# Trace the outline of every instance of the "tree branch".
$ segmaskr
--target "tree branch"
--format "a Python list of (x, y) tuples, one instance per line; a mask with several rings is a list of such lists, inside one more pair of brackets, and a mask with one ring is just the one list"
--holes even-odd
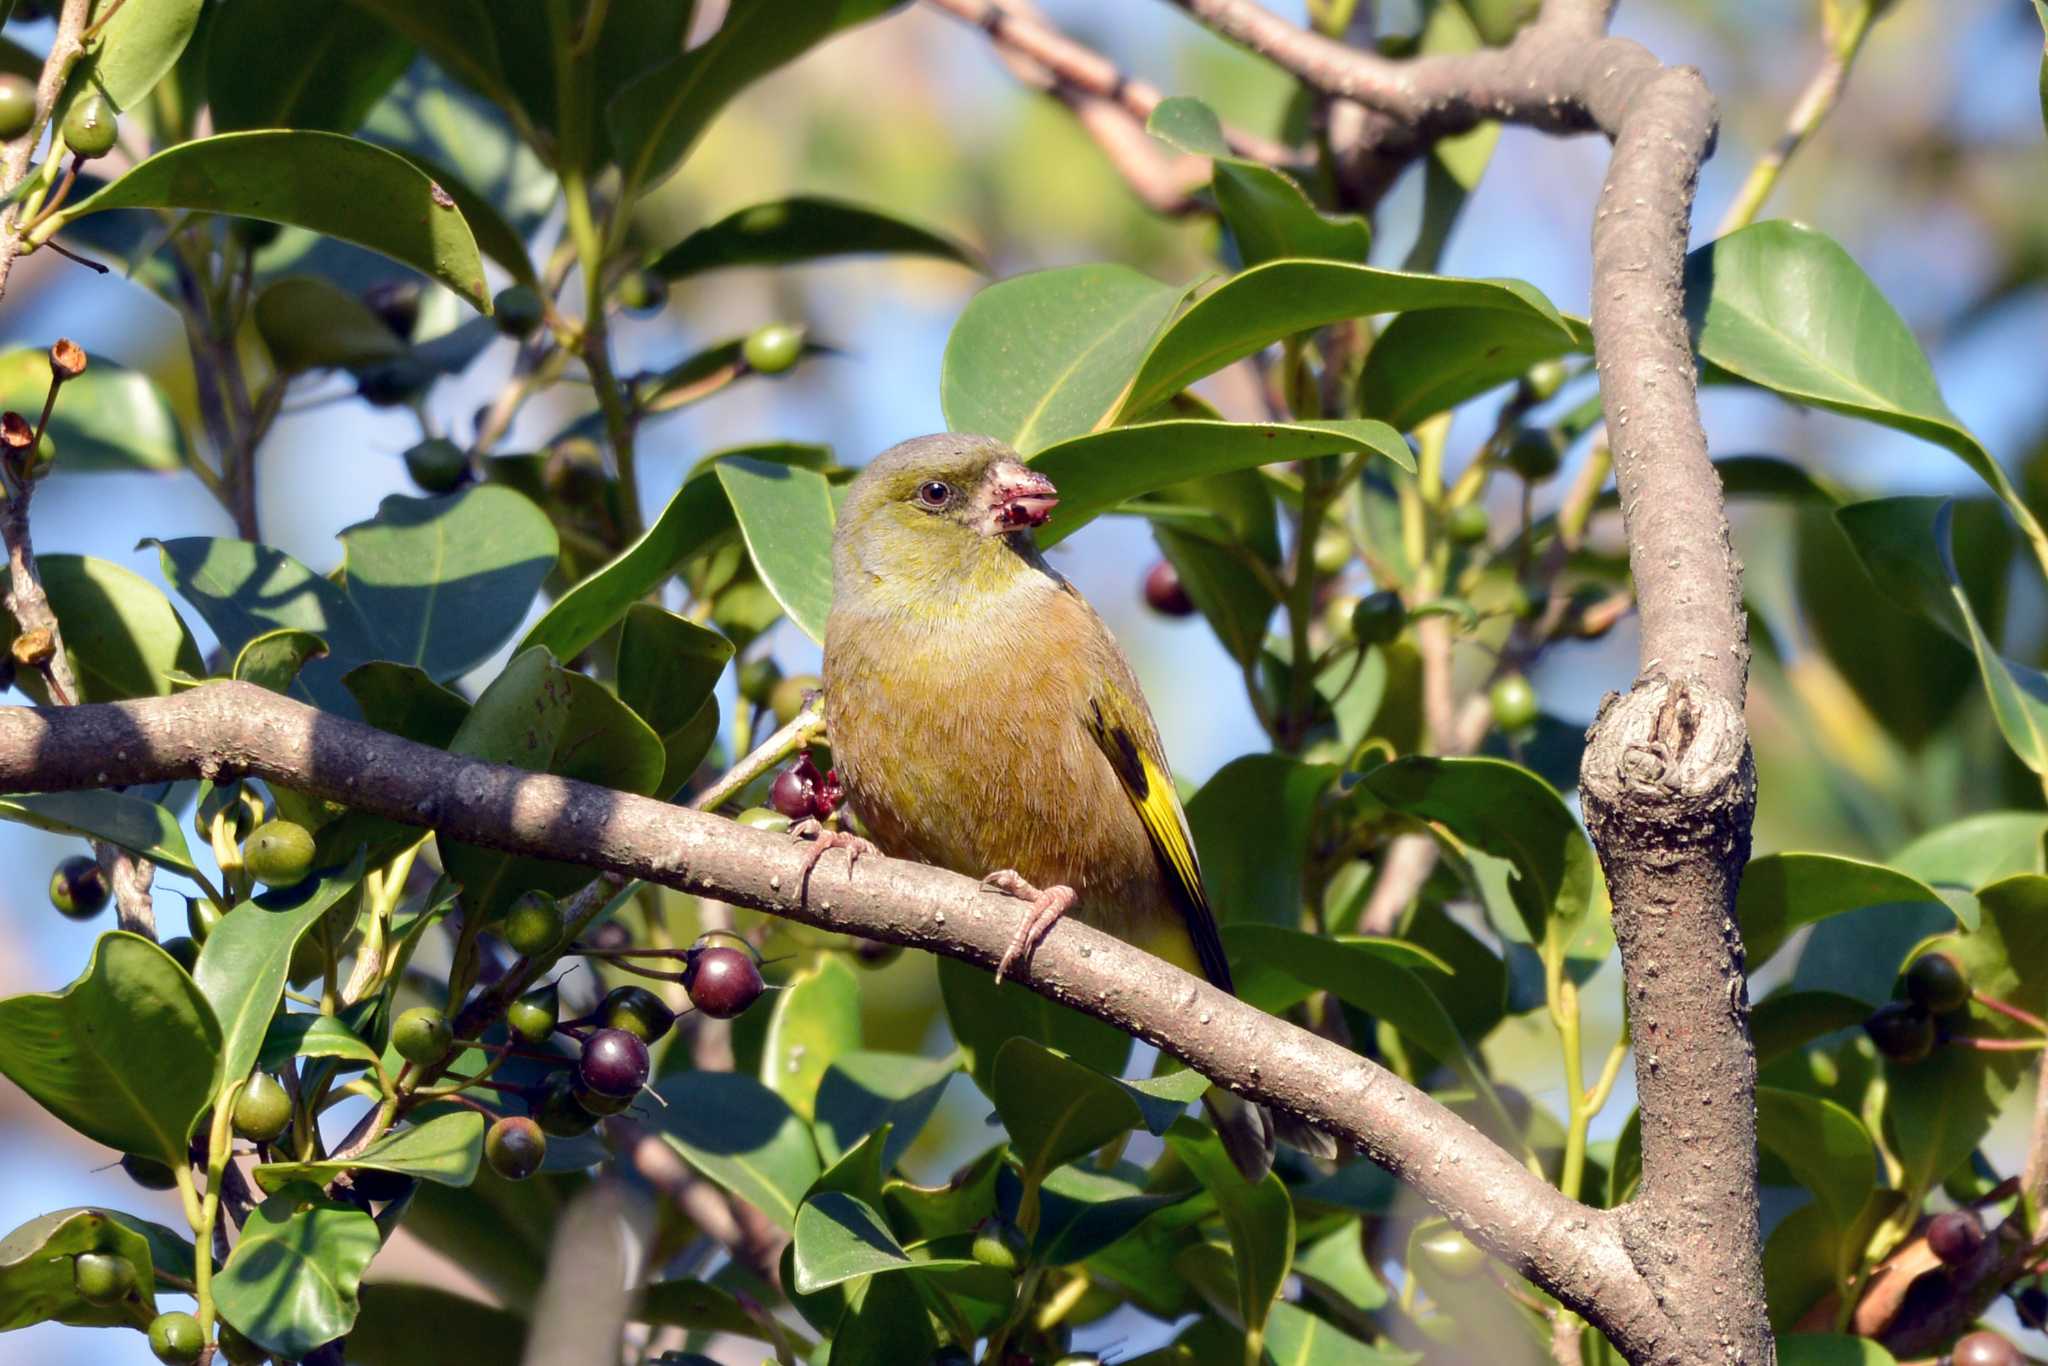
[[(987, 893), (972, 879), (922, 865), (868, 855), (853, 869), (829, 855), (813, 876), (808, 901), (797, 894), (808, 848), (800, 842), (674, 805), (446, 753), (323, 713), (249, 684), (218, 681), (167, 698), (66, 708), (0, 708), (0, 790), (65, 790), (199, 777), (254, 776), (471, 843), (580, 864), (753, 908), (831, 931), (920, 948), (991, 968), (1002, 958), (1025, 914), (1020, 902)], [(1671, 1323), (1625, 1252), (1621, 1216), (1570, 1201), (1445, 1107), (1371, 1061), (1256, 1008), (1128, 944), (1079, 923), (1063, 923), (1034, 954), (1022, 979), (1031, 989), (1145, 1039), (1248, 1098), (1286, 1109), (1341, 1138), (1408, 1183), (1477, 1241), (1594, 1324), (1637, 1361), (1677, 1361)]]
[[(57, 30), (37, 81), (35, 117), (26, 131), (6, 143), (0, 155), (0, 192), (11, 193), (25, 180), (52, 113), (75, 64), (83, 54), (83, 37), (93, 0), (65, 0), (57, 18)], [(4, 290), (21, 246), (19, 223), (22, 206), (17, 200), (0, 212), (0, 295)]]

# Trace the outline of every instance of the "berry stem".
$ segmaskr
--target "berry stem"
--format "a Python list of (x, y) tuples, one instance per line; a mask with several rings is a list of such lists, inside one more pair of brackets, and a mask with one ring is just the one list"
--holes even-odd
[(1947, 1040), (1951, 1045), (1965, 1047), (1987, 1052), (2027, 1052), (2040, 1051), (2048, 1047), (2048, 1039), (1998, 1039), (1957, 1035)]
[(2040, 1033), (2048, 1034), (2048, 1020), (1981, 991), (1972, 991), (1972, 999), (1988, 1009), (2012, 1019)]

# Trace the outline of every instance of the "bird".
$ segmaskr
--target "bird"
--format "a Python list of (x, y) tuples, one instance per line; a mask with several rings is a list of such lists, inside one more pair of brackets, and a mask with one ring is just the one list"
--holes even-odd
[[(1231, 991), (1233, 979), (1157, 729), (1132, 668), (1106, 625), (1076, 588), (1045, 561), (1033, 536), (1058, 506), (1056, 486), (1001, 440), (976, 434), (938, 434), (908, 440), (876, 456), (847, 488), (832, 543), (833, 600), (826, 626), (822, 672), (825, 729), (844, 793), (880, 853), (949, 868), (1030, 902), (1030, 914), (997, 967), (998, 983), (1069, 913)], [(1267, 1110), (1213, 1086), (1203, 1099), (1229, 1155), (1248, 1180), (1260, 1180), (1271, 1166), (1275, 1127)], [(1333, 1155), (1334, 1143), (1311, 1129), (1296, 1145)]]

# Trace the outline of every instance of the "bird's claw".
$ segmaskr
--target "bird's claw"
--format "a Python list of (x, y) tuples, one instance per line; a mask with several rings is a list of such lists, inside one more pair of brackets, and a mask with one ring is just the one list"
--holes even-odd
[(851, 882), (855, 864), (863, 854), (879, 852), (870, 841), (842, 830), (826, 828), (818, 819), (810, 818), (793, 825), (789, 833), (796, 839), (813, 842), (800, 874), (800, 901), (807, 900), (809, 883), (813, 870), (827, 852), (836, 847), (848, 852), (847, 877)]
[(1031, 902), (1031, 913), (1006, 950), (995, 971), (995, 982), (999, 985), (1022, 960), (1026, 959), (1077, 900), (1076, 894), (1070, 887), (1059, 885), (1040, 890), (1014, 870), (1003, 869), (982, 878), (982, 890), (997, 891)]

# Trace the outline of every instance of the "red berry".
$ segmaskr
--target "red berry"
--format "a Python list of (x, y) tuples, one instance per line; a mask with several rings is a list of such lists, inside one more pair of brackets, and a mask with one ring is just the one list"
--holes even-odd
[(1154, 610), (1166, 616), (1185, 617), (1192, 615), (1196, 609), (1177, 571), (1171, 563), (1162, 559), (1154, 564), (1146, 574), (1143, 591), (1146, 602)]
[(585, 1043), (577, 1072), (585, 1088), (599, 1096), (615, 1098), (634, 1096), (646, 1082), (652, 1069), (647, 1045), (636, 1035), (622, 1029), (602, 1028), (593, 1032)]
[(766, 987), (751, 953), (728, 947), (711, 947), (694, 952), (685, 971), (685, 987), (694, 1006), (713, 1018), (726, 1019), (740, 1015), (757, 1000)]
[(1936, 1215), (1927, 1225), (1926, 1236), (1930, 1248), (1941, 1261), (1949, 1265), (1961, 1265), (1973, 1259), (1984, 1247), (1988, 1236), (1981, 1219), (1972, 1209), (1956, 1209)]
[(1969, 1334), (1957, 1341), (1951, 1352), (1952, 1366), (2024, 1366), (2025, 1359), (2015, 1346), (2000, 1334), (1990, 1331), (1978, 1331)]

